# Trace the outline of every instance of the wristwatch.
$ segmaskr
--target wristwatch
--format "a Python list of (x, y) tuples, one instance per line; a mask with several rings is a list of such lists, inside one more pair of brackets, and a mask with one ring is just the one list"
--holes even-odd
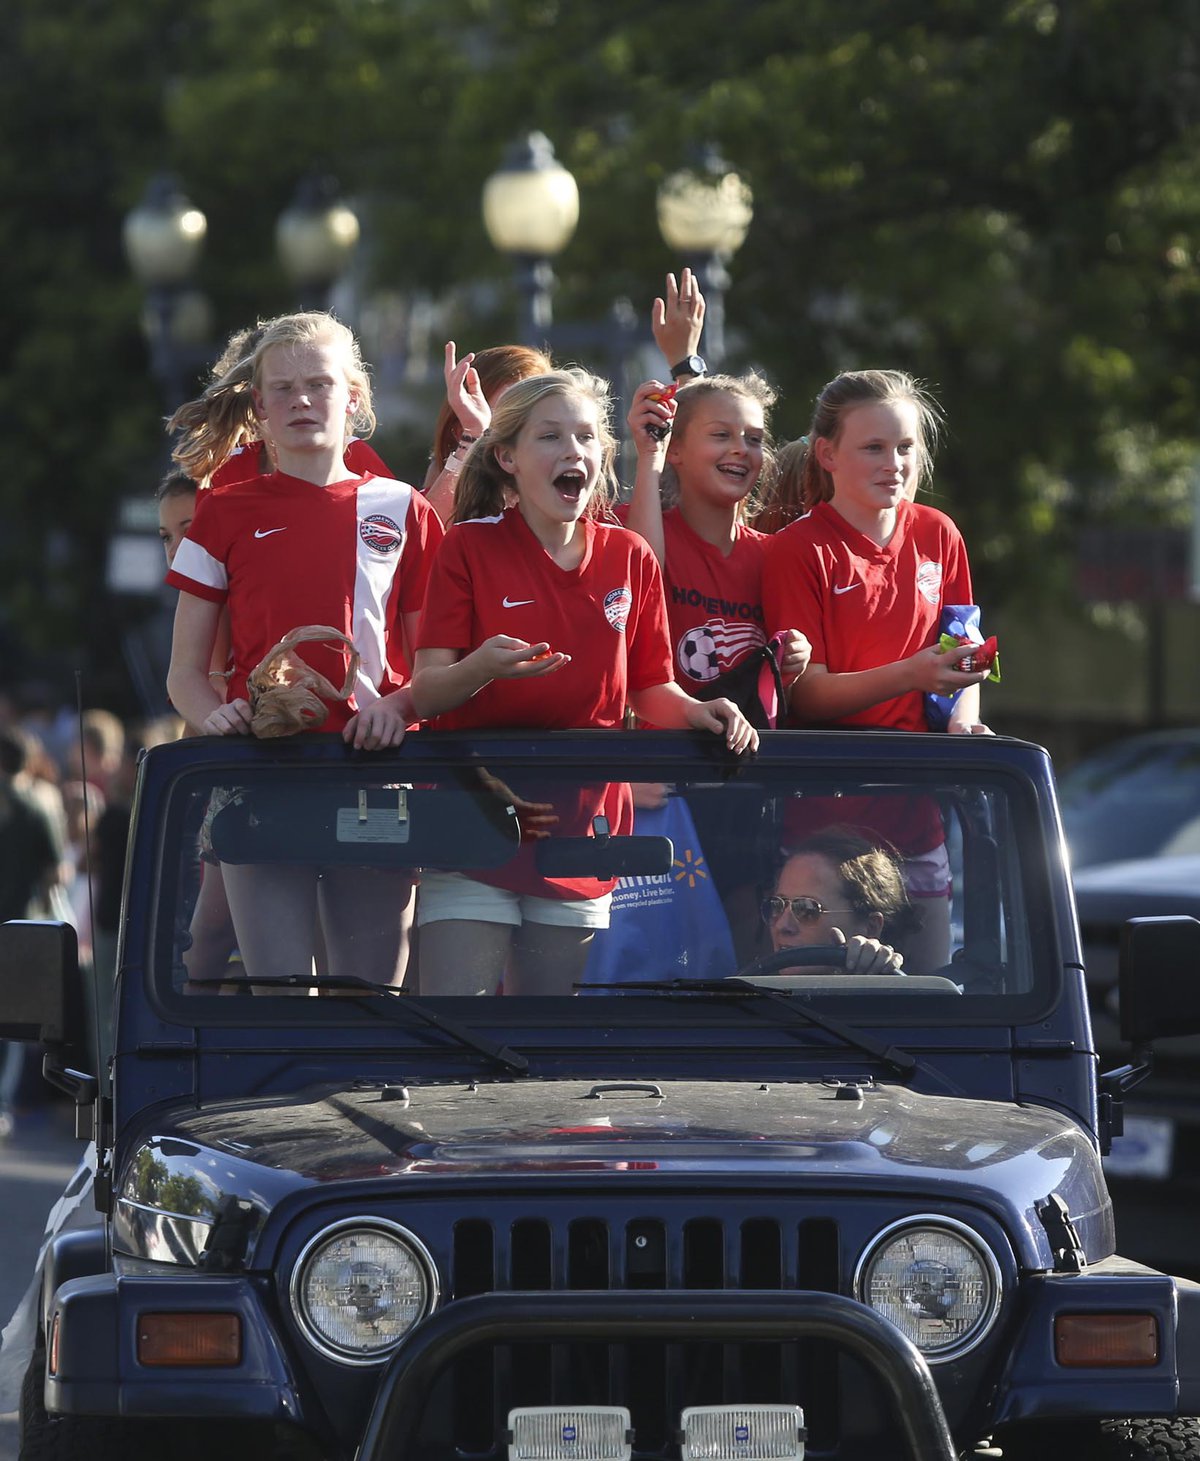
[(670, 373), (673, 380), (677, 380), (682, 376), (688, 376), (697, 377), (706, 375), (709, 371), (705, 361), (699, 354), (691, 354), (678, 363), (671, 367)]

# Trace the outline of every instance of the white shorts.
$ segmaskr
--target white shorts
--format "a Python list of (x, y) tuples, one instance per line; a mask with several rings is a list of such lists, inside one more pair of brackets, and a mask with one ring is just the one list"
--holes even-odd
[(518, 926), (525, 922), (547, 925), (586, 928), (608, 928), (610, 920), (611, 893), (592, 899), (562, 900), (517, 893), (480, 882), (458, 872), (422, 871), (417, 902), (417, 926), (448, 920), (466, 920)]
[(902, 866), (904, 883), (910, 899), (949, 898), (952, 892), (952, 881), (946, 845), (942, 843), (925, 853), (904, 859)]

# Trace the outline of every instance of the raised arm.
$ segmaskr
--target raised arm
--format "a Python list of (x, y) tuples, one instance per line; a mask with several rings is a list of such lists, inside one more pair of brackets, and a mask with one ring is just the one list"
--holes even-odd
[(652, 379), (640, 386), (636, 392), (627, 417), (631, 435), (637, 451), (637, 469), (626, 522), (627, 527), (641, 536), (652, 550), (661, 569), (665, 567), (665, 555), (660, 484), (675, 407), (672, 388)]
[(491, 421), (491, 409), (483, 394), (477, 372), (473, 368), (474, 355), (470, 351), (458, 361), (455, 341), (448, 341), (445, 346), (444, 373), (448, 401), (460, 428), (459, 442), (443, 463), (431, 462), (424, 487), (426, 497), (444, 524), (452, 519), (458, 476), (470, 446), (486, 433)]
[[(665, 296), (654, 299), (651, 320), (654, 337), (670, 371), (697, 352), (702, 335), (706, 304), (699, 283), (690, 268), (684, 267), (677, 284), (674, 273), (667, 273)], [(680, 378), (693, 372), (681, 370)]]

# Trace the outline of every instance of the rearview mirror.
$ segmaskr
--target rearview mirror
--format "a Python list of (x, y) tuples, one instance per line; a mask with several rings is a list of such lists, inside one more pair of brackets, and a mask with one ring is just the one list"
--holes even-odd
[(1136, 1047), (1145, 1045), (1159, 1037), (1200, 1034), (1200, 920), (1186, 916), (1155, 916), (1130, 919), (1122, 927), (1119, 966), (1120, 1023), (1122, 1038)]
[(666, 876), (672, 871), (674, 853), (671, 839), (664, 836), (604, 836), (551, 838), (535, 843), (535, 866), (540, 875), (552, 878), (585, 877), (604, 879), (638, 876)]
[(83, 996), (79, 970), (77, 938), (74, 928), (65, 922), (11, 921), (0, 925), (0, 1039), (68, 1046), (78, 1045), (83, 1037)]

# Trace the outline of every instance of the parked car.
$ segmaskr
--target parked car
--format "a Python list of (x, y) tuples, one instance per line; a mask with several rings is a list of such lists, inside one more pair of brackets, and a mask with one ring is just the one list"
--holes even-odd
[[(73, 1093), (97, 1141), (96, 1226), (53, 1238), (36, 1289), (36, 1338), (20, 1408), (21, 1454), (29, 1461), (398, 1461), (675, 1461), (957, 1459), (991, 1437), (1006, 1459), (1200, 1456), (1200, 1289), (1119, 1256), (1101, 1158), (1121, 1120), (1125, 1076), (1098, 1072), (1051, 767), (1043, 750), (1005, 737), (770, 732), (755, 756), (735, 759), (711, 735), (512, 732), (485, 736), (412, 734), (396, 752), (352, 753), (335, 737), (201, 739), (152, 749), (141, 761), (127, 866), (112, 1032), (86, 1033), (73, 931), (59, 923), (0, 926), (0, 1037), (44, 1042), (48, 1076)], [(428, 942), (416, 995), (300, 961), (283, 986), (233, 996), (197, 989), (188, 968), (202, 833), (207, 854), (232, 867), (307, 870), (335, 897), (338, 872), (369, 867), (403, 882), (434, 869), (492, 883), (532, 874), (592, 899), (617, 880), (611, 940), (631, 907), (648, 920), (606, 980), (565, 974), (558, 993), (440, 995)], [(955, 911), (945, 948), (904, 974), (848, 974), (838, 945), (771, 948), (757, 905), (798, 822), (825, 820), (943, 836)], [(1165, 1033), (1200, 1032), (1200, 922), (1135, 923), (1120, 965), (1123, 1032), (1139, 1051)], [(627, 806), (629, 783), (651, 784), (677, 815), (669, 837), (597, 812)], [(715, 868), (691, 826), (710, 829), (725, 937), (679, 913), (679, 895), (711, 885)], [(495, 945), (466, 926), (455, 946), (464, 969)], [(822, 914), (816, 897), (783, 899), (797, 922)], [(364, 937), (397, 912), (381, 894)]]
[[(1200, 1258), (1195, 1239), (1195, 1215), (1200, 1199), (1200, 1040), (1190, 1033), (1158, 1043), (1153, 1054), (1151, 1075), (1127, 1096), (1123, 1132), (1104, 1161), (1117, 1222), (1130, 1256), (1194, 1279), (1200, 1279)], [(1200, 918), (1200, 855), (1163, 856), (1102, 864), (1075, 871), (1073, 877), (1095, 1034), (1102, 1067), (1114, 1067), (1121, 1059), (1118, 998), (1118, 966), (1122, 928), (1131, 917), (1185, 915)], [(1200, 966), (1180, 971), (1180, 978), (1200, 980)]]
[(1079, 764), (1059, 782), (1063, 823), (1074, 868), (1147, 857), (1200, 854), (1200, 729), (1178, 729), (1138, 735), (1117, 742)]

